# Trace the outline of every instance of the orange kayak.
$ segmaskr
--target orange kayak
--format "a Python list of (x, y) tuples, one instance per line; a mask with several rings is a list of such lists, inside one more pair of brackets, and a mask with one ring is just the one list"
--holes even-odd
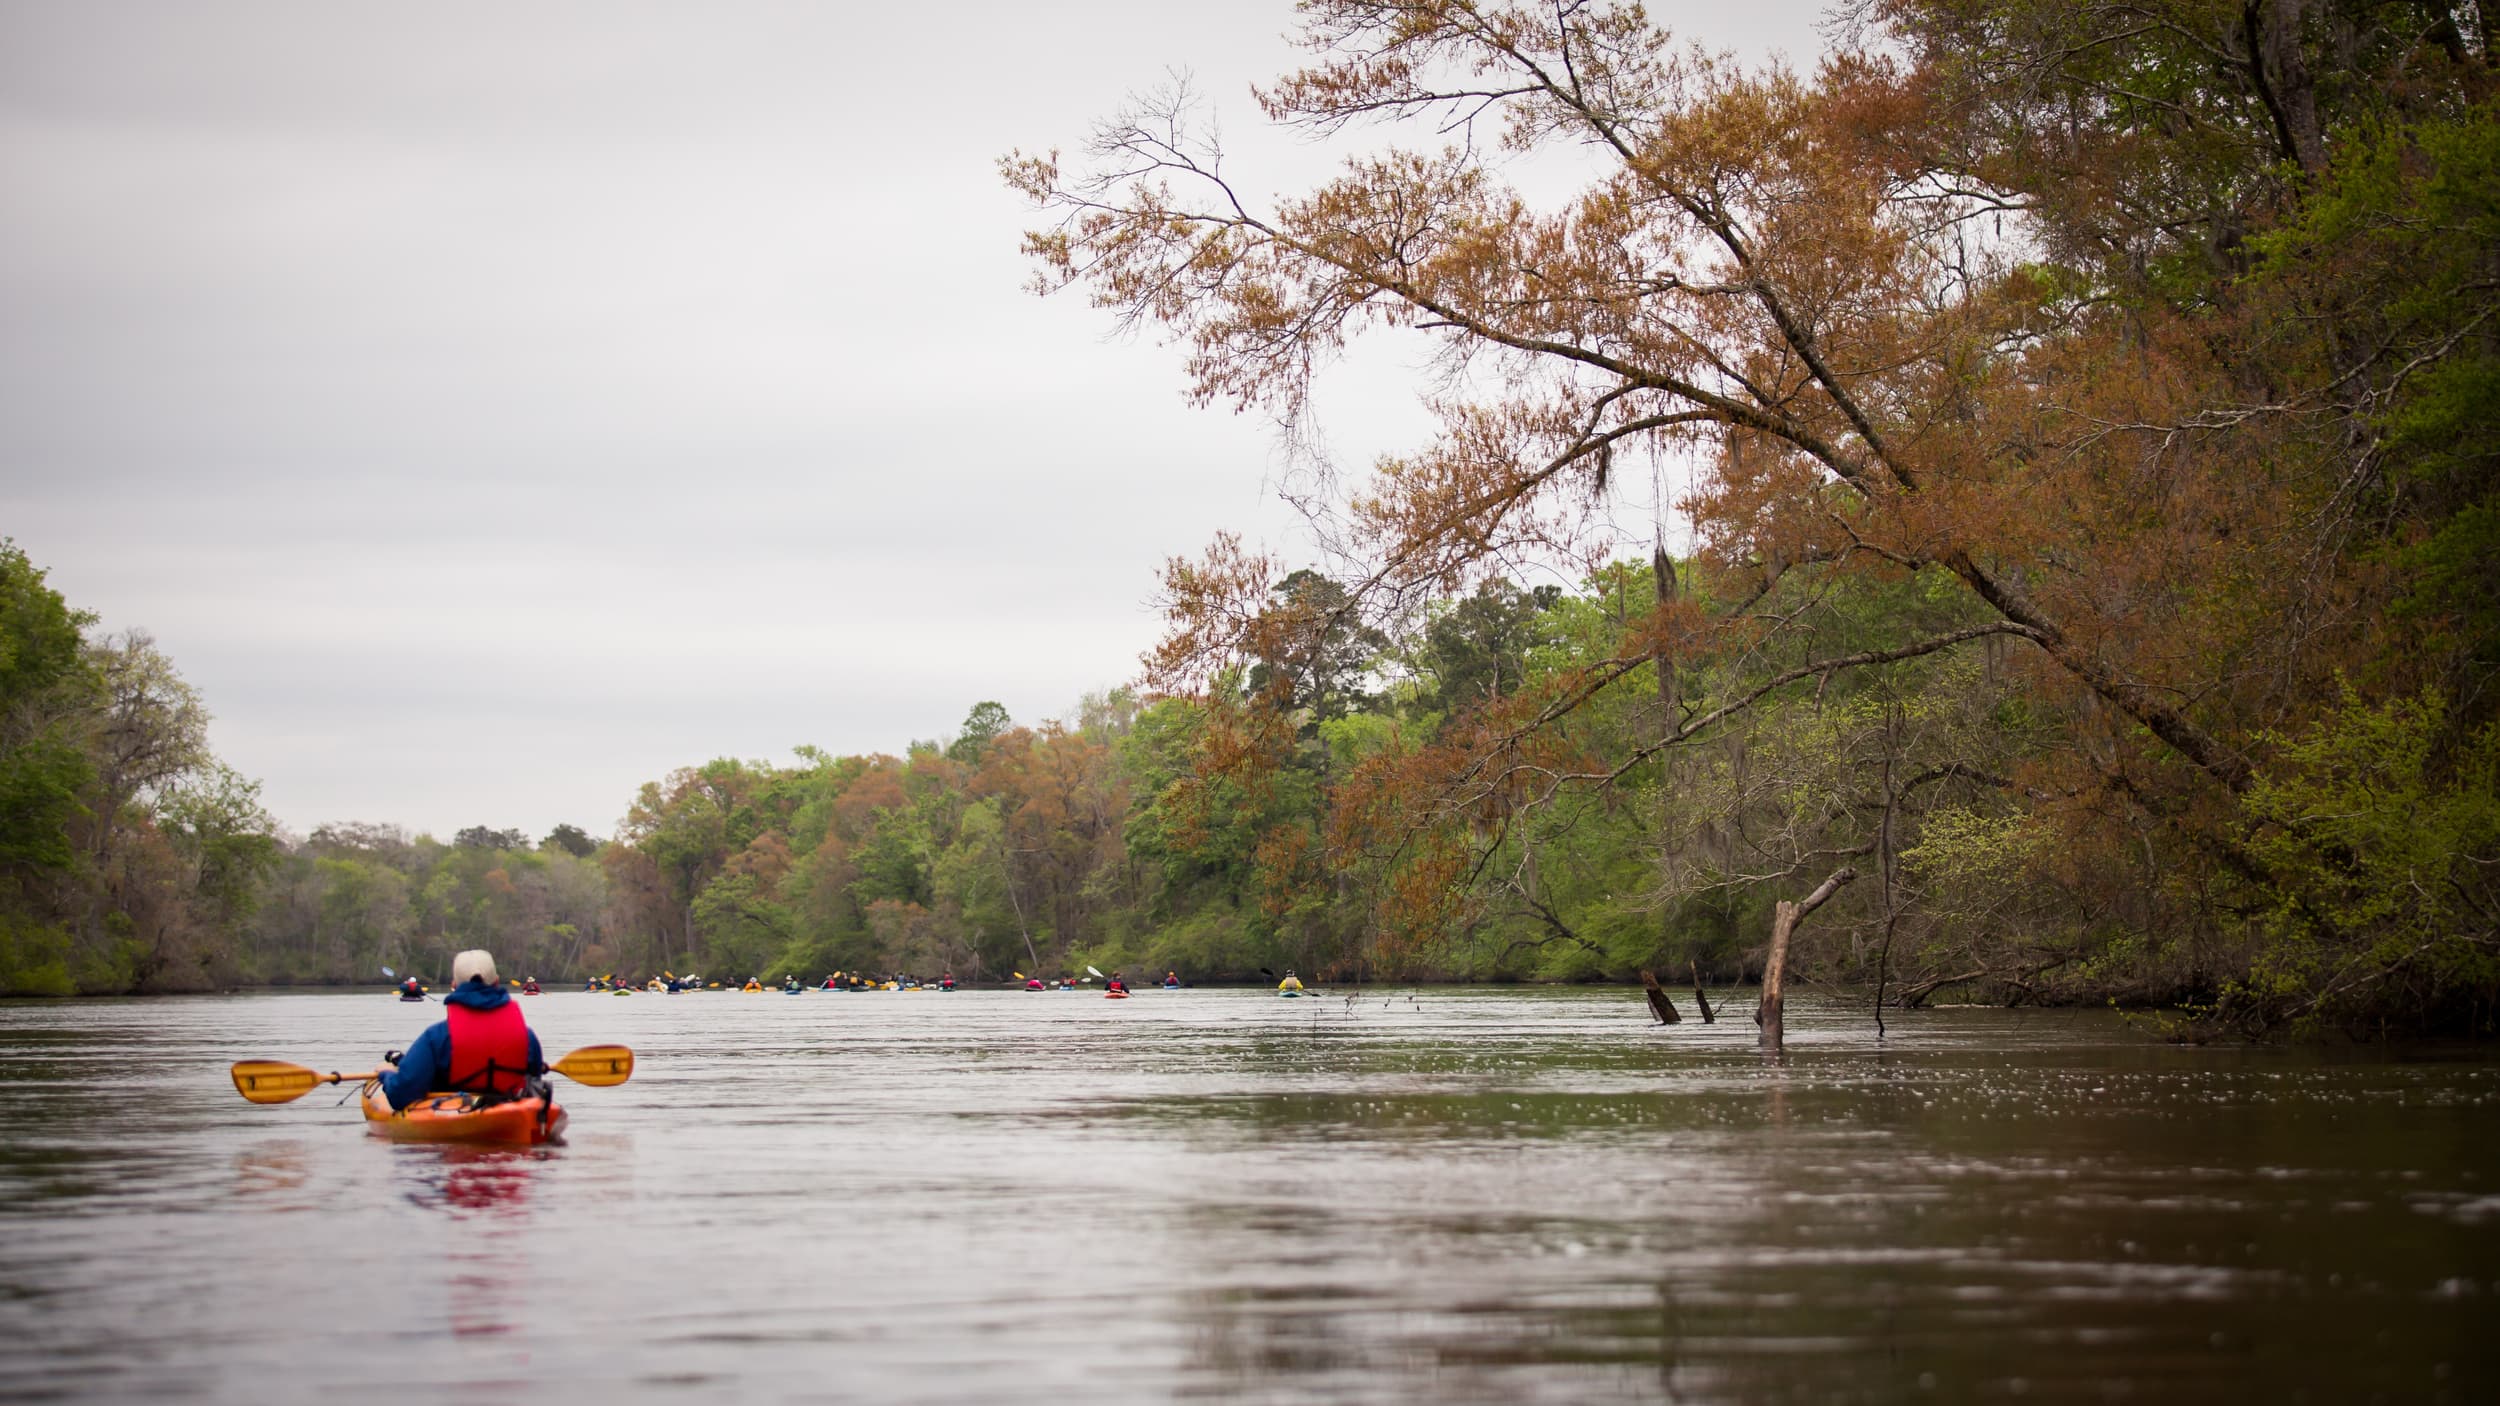
[(369, 1132), (400, 1141), (458, 1142), (527, 1145), (549, 1142), (561, 1134), (568, 1116), (551, 1098), (520, 1099), (481, 1109), (470, 1107), (466, 1095), (452, 1093), (429, 1095), (394, 1113), (376, 1080), (364, 1085), (362, 1104)]

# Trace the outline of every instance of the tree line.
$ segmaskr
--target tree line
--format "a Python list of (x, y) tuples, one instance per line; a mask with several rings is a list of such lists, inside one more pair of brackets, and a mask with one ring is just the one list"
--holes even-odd
[[(2288, 739), (2224, 827), (2274, 872), (2241, 874), (2140, 818), (2116, 851), (2048, 785), (2075, 743), (2012, 648), (1949, 579), (1784, 573), (1763, 594), (1789, 627), (1738, 652), (1592, 688), (1669, 588), (1705, 615), (1723, 610), (1690, 560), (1613, 561), (1567, 586), (1493, 579), (1396, 620), (1364, 619), (1347, 588), (1309, 569), (1276, 582), (1268, 608), (1305, 625), (1192, 694), (1089, 696), (1068, 719), (1024, 727), (986, 701), (953, 734), (891, 755), (837, 756), (803, 746), (785, 763), (720, 758), (643, 785), (612, 835), (472, 826), (444, 841), (384, 824), (333, 824), (287, 837), (201, 744), (199, 701), (142, 641), (80, 638), (83, 621), (9, 550), (8, 794), (51, 804), (49, 829), (9, 812), (6, 983), (17, 994), (376, 982), (383, 968), (440, 975), (455, 950), (486, 945), (516, 977), (952, 972), (973, 982), (1101, 966), (1225, 981), (1288, 965), (1329, 980), (1625, 981), (1648, 969), (1720, 984), (1757, 977), (1771, 908), (1805, 875), (1863, 865), (1790, 957), (1810, 978), (1856, 983), (1897, 1008), (1950, 992), (2053, 1003), (2112, 1001), (2210, 1012), (2222, 992), (2268, 979), (2288, 905), (2329, 903), (2352, 956), (2399, 962), (2427, 933), (2408, 893), (2418, 875), (2490, 852), (2492, 787), (2434, 756), (2442, 711), (2345, 703), (2367, 726)], [(2326, 888), (2302, 865), (2291, 808), (2338, 813), (2352, 857)], [(1663, 706), (1729, 717), (1682, 746), (1655, 750)], [(1900, 651), (1904, 633), (1969, 636), (1969, 649)], [(129, 757), (162, 757), (139, 786)]]

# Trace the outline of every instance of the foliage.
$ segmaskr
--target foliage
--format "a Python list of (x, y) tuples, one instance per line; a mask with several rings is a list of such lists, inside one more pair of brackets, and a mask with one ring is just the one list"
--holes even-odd
[[(2363, 897), (2317, 962), (2248, 896), (2315, 890), (2317, 873), (2247, 830), (2255, 806), (2316, 764), (2305, 743), (2430, 687), (2452, 700), (2421, 740), (2421, 798), (2487, 795), (2472, 739), (2500, 713), (2495, 407), (2500, 396), (2500, 115), (2482, 11), (2433, 3), (2405, 24), (2358, 0), (2274, 0), (2234, 8), (2000, 0), (1869, 0), (1816, 71), (1739, 65), (1677, 44), (1635, 4), (1313, 0), (1298, 11), (1307, 62), (1257, 93), (1268, 118), (1350, 146), (1335, 176), (1264, 205), (1247, 200), (1185, 83), (1147, 94), (1100, 124), (1080, 154), (1012, 155), (1002, 172), (1042, 216), (1025, 240), (1042, 293), (1069, 289), (1181, 346), (1196, 399), (1267, 411), (1304, 443), (1316, 379), (1357, 338), (1405, 339), (1438, 432), (1357, 480), (1324, 477), (1298, 499), (1345, 556), (1328, 589), (1222, 535), (1200, 560), (1171, 563), (1149, 679), (1200, 704), (1210, 725), (1187, 794), (1257, 801), (1300, 770), (1327, 795), (1325, 829), (1235, 806), (1260, 868), (1368, 895), (1331, 928), (1385, 964), (1559, 974), (1747, 956), (1761, 908), (1847, 863), (1873, 862), (1796, 955), (1805, 969), (1901, 981), (1899, 1000), (1974, 982), (2010, 999), (2212, 999), (2267, 1020), (2340, 985), (2346, 953), (2414, 941), (2413, 911)], [(1398, 723), (1345, 768), (1310, 768), (1295, 741), (1336, 716), (1313, 689), (1234, 688), (1310, 655), (1320, 622), (1341, 641), (1377, 629), (1375, 711)], [(1637, 605), (1619, 528), (1624, 456), (1695, 465), (1687, 560), (1655, 552)], [(2401, 961), (2418, 1022), (2490, 1024), (2490, 972), (2424, 956)], [(1519, 155), (1548, 150), (1581, 184), (1543, 201), (1509, 184)], [(1526, 567), (1585, 574), (1578, 599), (1525, 602), (1506, 580)]]
[(1012, 718), (1003, 705), (993, 700), (985, 700), (975, 704), (969, 712), (956, 737), (945, 749), (950, 759), (967, 764), (977, 764), (982, 754), (993, 740), (1013, 726)]
[(2446, 701), (2434, 692), (2373, 707), (2347, 689), (2340, 707), (2284, 745), (2242, 802), (2249, 854), (2262, 867), (2257, 889), (2263, 942), (2248, 972), (2225, 993), (2230, 1015), (2255, 1026), (2411, 1024), (2422, 1006), (2462, 992), (2487, 992), (2500, 985), (2500, 725), (2487, 725), (2460, 741), (2452, 760), (2434, 756), (2448, 734)]
[(198, 696), (147, 636), (136, 632), (90, 639), (91, 615), (71, 609), (15, 545), (0, 544), (0, 994), (68, 995), (78, 992), (197, 989), (233, 978), (241, 969), (247, 927), (278, 849), (255, 785), (218, 762), (206, 744), (207, 713)]

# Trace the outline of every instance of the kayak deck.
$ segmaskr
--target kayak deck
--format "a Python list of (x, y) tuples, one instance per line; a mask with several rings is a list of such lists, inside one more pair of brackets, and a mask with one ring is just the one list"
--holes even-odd
[(378, 1080), (364, 1085), (362, 1103), (369, 1132), (398, 1141), (484, 1143), (510, 1145), (534, 1145), (560, 1138), (568, 1114), (550, 1098), (520, 1099), (481, 1109), (469, 1107), (469, 1096), (453, 1093), (429, 1095), (396, 1112), (391, 1109)]

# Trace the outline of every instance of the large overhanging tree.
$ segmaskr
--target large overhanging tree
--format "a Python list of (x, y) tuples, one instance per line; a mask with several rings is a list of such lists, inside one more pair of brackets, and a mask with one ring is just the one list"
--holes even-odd
[[(1630, 620), (1611, 656), (1492, 709), (1459, 749), (1399, 773), (1400, 798), (1370, 819), (1510, 811), (1618, 781), (1798, 687), (1990, 640), (2027, 651), (2030, 687), (2063, 728), (2024, 781), (1985, 778), (2038, 804), (2184, 829), (2205, 860), (2252, 883), (2267, 878), (2236, 819), (2271, 744), (2333, 703), (2336, 671), (2368, 668), (2391, 692), (2446, 682), (2475, 645), (2406, 663), (2375, 627), (2406, 584), (2385, 563), (2489, 496), (2484, 459), (2407, 494), (2385, 428), (2408, 394), (2489, 344), (2491, 217), (2472, 208), (2440, 232), (2428, 305), (2391, 313), (2385, 280), (2406, 261), (2402, 219), (2334, 221), (2338, 146), (2390, 157), (2395, 206), (2426, 130), (2487, 134), (2489, 74), (2478, 11), (2270, 3), (2071, 6), (2036, 0), (1891, 0), (1860, 15), (1868, 39), (1805, 75), (1680, 48), (1635, 5), (1307, 0), (1299, 37), (1315, 58), (1257, 94), (1270, 118), (1340, 138), (1385, 128), (1315, 190), (1265, 207), (1245, 198), (1176, 86), (1099, 125), (1080, 160), (1016, 156), (1006, 173), (1052, 220), (1027, 236), (1045, 290), (1077, 285), (1128, 323), (1165, 327), (1184, 348), (1197, 397), (1302, 420), (1318, 374), (1357, 337), (1387, 327), (1429, 340), (1442, 363), (1427, 397), (1441, 432), (1324, 504), (1355, 544), (1339, 609), (1389, 613), (1534, 561), (1597, 561), (1620, 545), (1607, 523), (1627, 456), (1700, 463), (1689, 511), (1703, 580), (1680, 590), (1662, 553), (1653, 608)], [(1168, 574), (1173, 629), (1150, 664), (1165, 685), (1201, 682), (1330, 627), (1271, 594), (1276, 566), (1228, 541)], [(1805, 570), (1820, 580), (1948, 578), (1967, 606), (1951, 623), (1838, 654), (1773, 650), (1794, 619), (1781, 578)], [(1658, 725), (1602, 756), (1566, 736), (1575, 711), (1624, 685), (1657, 689)], [(1570, 199), (1531, 204), (1503, 180), (1504, 161), (1544, 150), (1589, 172)], [(2321, 88), (2314, 51), (2329, 44), (2364, 71)], [(1716, 688), (1678, 687), (1714, 662), (1778, 658), (1780, 668), (1712, 671)]]

